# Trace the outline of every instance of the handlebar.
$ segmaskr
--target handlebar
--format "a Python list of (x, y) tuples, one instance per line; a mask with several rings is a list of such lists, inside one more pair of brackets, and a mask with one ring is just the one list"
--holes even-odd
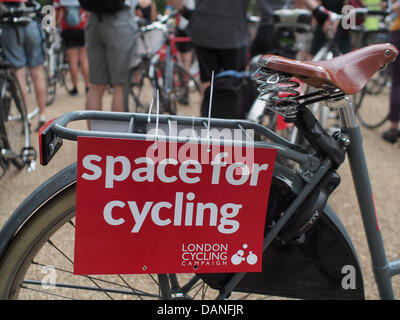
[(159, 17), (160, 18), (156, 21), (155, 21), (148, 25), (142, 27), (139, 29), (143, 32), (146, 32), (154, 30), (159, 30), (166, 34), (169, 30), (168, 29), (167, 22), (172, 18), (176, 16), (179, 12), (178, 10), (175, 10), (170, 13), (170, 14)]
[(179, 12), (178, 10), (174, 10), (170, 13), (171, 14), (165, 15), (159, 18), (159, 22), (163, 24), (165, 24), (169, 21), (168, 20), (176, 16)]

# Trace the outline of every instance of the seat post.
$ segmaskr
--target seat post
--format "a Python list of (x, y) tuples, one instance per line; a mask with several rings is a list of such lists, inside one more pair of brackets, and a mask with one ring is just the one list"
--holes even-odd
[(344, 130), (345, 129), (355, 128), (359, 126), (358, 123), (355, 113), (352, 100), (350, 97), (346, 96), (341, 102), (341, 104), (343, 100), (345, 103), (339, 107), (339, 114), (341, 122), (341, 126)]

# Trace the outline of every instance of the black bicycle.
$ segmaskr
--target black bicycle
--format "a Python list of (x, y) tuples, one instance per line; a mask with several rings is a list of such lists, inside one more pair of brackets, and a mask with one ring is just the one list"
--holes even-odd
[[(32, 113), (28, 114), (22, 91), (15, 75), (12, 70), (10, 63), (4, 58), (4, 52), (0, 49), (0, 152), (0, 178), (4, 176), (11, 162), (16, 168), (21, 169), (27, 165), (29, 171), (35, 170), (36, 151), (31, 145), (29, 120), (37, 114), (37, 110), (33, 111)], [(17, 23), (27, 21), (31, 21), (29, 15), (37, 12), (38, 7), (25, 7), (11, 10), (0, 17), (0, 25), (7, 23)]]

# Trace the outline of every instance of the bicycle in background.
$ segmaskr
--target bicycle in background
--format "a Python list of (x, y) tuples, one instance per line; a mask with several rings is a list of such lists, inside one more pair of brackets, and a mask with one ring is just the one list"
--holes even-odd
[(136, 56), (132, 62), (132, 66), (130, 72), (128, 85), (125, 91), (125, 111), (144, 112), (148, 112), (152, 102), (155, 106), (157, 92), (159, 92), (160, 113), (178, 114), (178, 106), (189, 104), (200, 106), (201, 102), (200, 86), (196, 78), (177, 61), (176, 55), (177, 51), (175, 44), (178, 41), (190, 41), (189, 38), (180, 39), (176, 37), (172, 29), (167, 22), (178, 13), (174, 12), (148, 25), (141, 26), (138, 41), (138, 51)]
[[(158, 141), (223, 145), (217, 130), (216, 136), (199, 137), (196, 133), (199, 129), (238, 129), (248, 140), (247, 129), (255, 130), (253, 147), (277, 149), (277, 154), (296, 163), (296, 168), (286, 167), (283, 163), (275, 162), (263, 239), (263, 272), (239, 273), (201, 273), (192, 267), (189, 274), (143, 274), (147, 269), (146, 262), (139, 261), (144, 266), (138, 274), (101, 276), (89, 275), (78, 276), (73, 273), (74, 236), (76, 225), (77, 165), (73, 164), (61, 171), (38, 188), (19, 206), (0, 232), (0, 298), (7, 299), (87, 298), (90, 291), (96, 298), (171, 299), (225, 299), (268, 298), (272, 296), (308, 299), (364, 299), (363, 275), (354, 245), (338, 216), (328, 204), (329, 197), (340, 184), (339, 168), (348, 157), (378, 291), (382, 299), (394, 299), (392, 278), (400, 273), (400, 261), (388, 261), (379, 225), (362, 142), (361, 130), (357, 122), (350, 96), (360, 91), (376, 71), (396, 58), (400, 52), (391, 44), (379, 44), (357, 50), (325, 62), (310, 63), (272, 55), (266, 55), (260, 63), (259, 91), (269, 108), (291, 120), (311, 145), (312, 150), (307, 150), (284, 139), (264, 126), (248, 121), (161, 115), (147, 115), (142, 113), (86, 111), (66, 113), (53, 122), (41, 133), (41, 158), (44, 165), (52, 159), (61, 145), (63, 139), (75, 141), (80, 137), (101, 139), (138, 140)], [(313, 103), (326, 100), (334, 102), (340, 116), (340, 131), (331, 135), (308, 108)], [(70, 122), (88, 120), (123, 124), (122, 130), (109, 132), (78, 130), (69, 127)], [(311, 94), (280, 96), (291, 89), (289, 81), (293, 76), (319, 89)], [(56, 271), (57, 276), (49, 286), (43, 286), (43, 269)], [(343, 285), (344, 271), (350, 269), (355, 283), (350, 287)], [(167, 131), (156, 136), (151, 132), (158, 123)], [(186, 130), (185, 134), (179, 136), (171, 122)], [(343, 71), (347, 68), (360, 70), (357, 77)], [(96, 219), (104, 219), (101, 209)], [(86, 234), (91, 245), (97, 243)], [(243, 141), (235, 140), (238, 145), (243, 147)], [(134, 194), (128, 192), (129, 199), (134, 199)], [(159, 258), (161, 264), (167, 258)], [(132, 175), (127, 170), (128, 180)], [(160, 238), (159, 243), (168, 240)], [(102, 178), (99, 183), (104, 187)]]
[[(391, 72), (389, 68), (383, 68), (374, 75), (361, 92), (353, 96), (353, 100), (355, 105), (356, 114), (361, 124), (368, 129), (374, 129), (383, 125), (386, 121), (388, 117), (390, 109)], [(379, 43), (390, 43), (390, 27), (393, 21), (393, 15), (389, 15), (387, 16), (378, 18), (376, 28), (371, 30), (367, 29), (363, 26), (357, 27), (354, 31), (358, 33), (359, 41), (357, 45), (361, 47)], [(376, 111), (374, 107), (377, 103), (381, 104), (381, 108)]]
[[(5, 59), (4, 52), (0, 48), (0, 151), (0, 177), (4, 176), (11, 162), (18, 170), (27, 167), (29, 172), (35, 170), (36, 162), (36, 150), (31, 146), (30, 126), (30, 122), (39, 112), (38, 107), (30, 113), (28, 113), (21, 88), (9, 62)], [(38, 7), (27, 7), (9, 11), (0, 17), (0, 25), (7, 23), (19, 23), (30, 22), (32, 18), (26, 15), (36, 14)]]
[(66, 91), (69, 92), (72, 86), (68, 83), (67, 79), (69, 72), (69, 65), (65, 53), (65, 49), (60, 33), (60, 29), (53, 29), (48, 32), (46, 39), (46, 50), (44, 66), (45, 73), (47, 86), (47, 95), (46, 104), (51, 105), (54, 101), (56, 97), (57, 86), (58, 84), (65, 88)]

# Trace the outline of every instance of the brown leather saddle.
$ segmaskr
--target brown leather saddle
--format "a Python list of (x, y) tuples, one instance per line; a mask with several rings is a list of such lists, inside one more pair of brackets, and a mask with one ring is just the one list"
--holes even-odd
[(384, 44), (379, 44), (368, 46), (329, 60), (316, 62), (306, 61), (298, 61), (274, 55), (266, 55), (262, 57), (260, 61), (262, 66), (268, 69), (290, 74), (310, 85), (316, 88), (321, 88), (327, 84), (332, 85), (338, 88), (348, 95), (352, 95), (362, 90), (369, 80), (376, 72), (387, 64), (395, 60), (399, 52), (397, 48), (389, 43)]

